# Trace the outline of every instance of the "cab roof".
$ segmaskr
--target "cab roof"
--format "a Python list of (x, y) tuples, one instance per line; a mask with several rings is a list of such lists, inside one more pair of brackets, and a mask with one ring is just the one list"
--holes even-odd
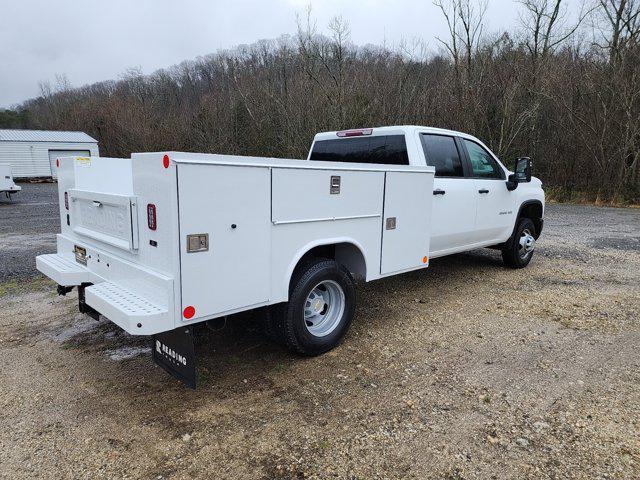
[(363, 131), (370, 131), (367, 136), (409, 134), (417, 132), (415, 131), (438, 134), (452, 135), (479, 141), (477, 138), (465, 133), (457, 131), (432, 127), (412, 125), (402, 125), (400, 126), (384, 126), (369, 128), (360, 128), (351, 130), (335, 131), (322, 132), (315, 135), (314, 140), (326, 140), (340, 138), (349, 138), (353, 135), (338, 135), (350, 132)]

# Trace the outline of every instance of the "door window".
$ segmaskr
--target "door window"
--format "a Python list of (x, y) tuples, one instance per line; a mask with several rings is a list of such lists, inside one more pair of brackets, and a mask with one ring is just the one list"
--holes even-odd
[(475, 142), (466, 139), (462, 139), (467, 150), (473, 174), (474, 177), (478, 178), (499, 179), (503, 179), (503, 172), (500, 168), (495, 160), (488, 151)]
[(449, 136), (426, 134), (421, 134), (421, 139), (428, 165), (435, 167), (435, 177), (464, 177), (464, 172), (460, 155), (456, 146), (455, 139)]

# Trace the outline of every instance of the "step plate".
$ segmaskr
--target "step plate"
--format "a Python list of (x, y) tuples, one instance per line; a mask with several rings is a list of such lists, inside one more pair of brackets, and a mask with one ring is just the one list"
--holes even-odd
[(163, 323), (168, 314), (168, 310), (133, 292), (121, 286), (111, 282), (103, 282), (86, 288), (85, 293), (87, 304), (130, 333), (136, 335), (147, 335)]
[(36, 263), (37, 269), (60, 285), (65, 286), (72, 286), (79, 285), (83, 283), (91, 281), (91, 275), (87, 268), (74, 261), (57, 254), (41, 255), (36, 257)]

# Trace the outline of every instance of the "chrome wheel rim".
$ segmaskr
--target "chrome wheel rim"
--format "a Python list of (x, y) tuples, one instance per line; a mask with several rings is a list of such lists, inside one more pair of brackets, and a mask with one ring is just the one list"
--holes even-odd
[(535, 239), (531, 233), (529, 229), (524, 229), (521, 234), (519, 241), (518, 250), (520, 258), (524, 260), (525, 259), (532, 254), (535, 248)]
[(323, 337), (332, 333), (339, 324), (343, 316), (345, 308), (345, 295), (341, 286), (336, 282), (332, 280), (326, 280), (317, 284), (310, 292), (305, 300), (304, 309), (304, 317), (305, 325), (309, 333), (317, 337)]

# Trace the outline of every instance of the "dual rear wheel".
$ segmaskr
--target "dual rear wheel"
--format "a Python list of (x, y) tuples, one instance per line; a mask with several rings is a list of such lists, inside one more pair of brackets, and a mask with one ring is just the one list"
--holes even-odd
[(333, 260), (327, 259), (313, 259), (299, 267), (294, 274), (291, 284), (288, 302), (273, 306), (268, 312), (266, 322), (267, 332), (272, 339), (295, 353), (307, 356), (315, 356), (326, 352), (337, 346), (349, 327), (355, 314), (356, 295), (354, 280), (344, 266)]

